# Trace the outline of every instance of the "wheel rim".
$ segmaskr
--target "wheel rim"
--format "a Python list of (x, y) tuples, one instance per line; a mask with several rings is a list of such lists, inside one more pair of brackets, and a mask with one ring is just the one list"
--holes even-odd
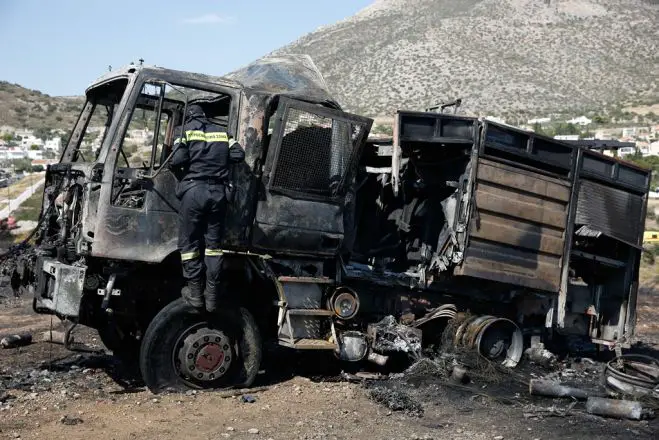
[(210, 328), (207, 323), (199, 323), (184, 330), (178, 339), (172, 354), (175, 369), (181, 378), (191, 385), (204, 387), (224, 377), (230, 369), (234, 356), (234, 352), (230, 338), (222, 330)]

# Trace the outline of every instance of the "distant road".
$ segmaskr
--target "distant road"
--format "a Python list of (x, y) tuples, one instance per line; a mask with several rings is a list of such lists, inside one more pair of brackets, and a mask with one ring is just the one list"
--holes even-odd
[(42, 177), (34, 184), (29, 187), (19, 195), (11, 200), (9, 205), (5, 208), (0, 211), (0, 219), (8, 217), (11, 212), (15, 210), (31, 196), (38, 188), (44, 184), (44, 178)]

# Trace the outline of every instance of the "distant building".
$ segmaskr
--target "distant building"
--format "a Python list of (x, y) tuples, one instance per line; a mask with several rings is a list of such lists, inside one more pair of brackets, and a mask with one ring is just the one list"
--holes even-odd
[(538, 118), (534, 119), (531, 119), (527, 121), (527, 124), (530, 125), (541, 124), (539, 125), (547, 124), (551, 122), (551, 118)]
[(26, 150), (18, 147), (5, 147), (0, 149), (0, 160), (6, 160), (23, 159), (28, 157), (28, 154)]
[(619, 157), (623, 157), (629, 155), (635, 154), (637, 150), (636, 148), (632, 147), (623, 147), (619, 149), (618, 152)]
[(57, 160), (53, 159), (33, 159), (31, 163), (32, 166), (36, 166), (40, 165), (44, 167), (44, 169), (47, 165), (57, 163)]
[(645, 148), (641, 148), (641, 151), (644, 156), (659, 156), (659, 141), (654, 141), (656, 142), (649, 143)]
[(579, 140), (579, 135), (558, 135), (554, 136), (554, 139), (558, 140), (569, 141), (575, 141)]
[(27, 157), (30, 159), (34, 160), (39, 159), (43, 159), (43, 150), (27, 150)]
[(579, 116), (581, 117), (574, 118), (566, 122), (569, 124), (584, 126), (590, 125), (592, 122), (592, 120), (584, 116)]
[(635, 127), (630, 127), (626, 128), (623, 128), (622, 131), (622, 137), (626, 138), (630, 138), (636, 135), (637, 131), (637, 128)]
[(44, 145), (44, 149), (47, 150), (56, 152), (60, 151), (62, 144), (61, 138), (60, 137), (56, 137), (51, 139), (46, 140), (46, 141)]

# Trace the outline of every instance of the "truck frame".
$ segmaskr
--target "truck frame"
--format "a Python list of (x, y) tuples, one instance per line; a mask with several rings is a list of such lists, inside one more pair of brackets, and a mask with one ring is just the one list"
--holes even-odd
[[(264, 59), (224, 78), (133, 64), (103, 76), (86, 90), (86, 102), (59, 162), (47, 168), (42, 210), (33, 245), (19, 257), (16, 271), (34, 296), (34, 310), (97, 329), (104, 344), (123, 359), (138, 359), (145, 383), (154, 393), (169, 389), (250, 386), (256, 378), (266, 343), (301, 350), (325, 350), (348, 362), (371, 361), (384, 366), (391, 356), (406, 355), (438, 340), (449, 320), (462, 320), (452, 340), (512, 368), (519, 361), (524, 347), (535, 340), (564, 341), (569, 336), (601, 345), (626, 346), (634, 334), (638, 275), (650, 172), (579, 147), (489, 121), (443, 113), (398, 111), (392, 139), (369, 139), (372, 120), (342, 111), (309, 57), (287, 56)], [(246, 149), (246, 160), (231, 171), (237, 194), (226, 215), (222, 308), (212, 315), (195, 311), (179, 297), (183, 281), (177, 243), (179, 202), (173, 194), (178, 177), (168, 169), (173, 133), (190, 103), (198, 103)], [(145, 140), (140, 147), (131, 142), (142, 134)], [(97, 122), (105, 127), (98, 133), (93, 130)]]

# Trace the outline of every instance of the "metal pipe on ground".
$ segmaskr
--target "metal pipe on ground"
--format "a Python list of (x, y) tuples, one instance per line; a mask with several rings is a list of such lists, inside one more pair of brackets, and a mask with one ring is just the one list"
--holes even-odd
[(619, 400), (596, 397), (589, 397), (586, 403), (586, 411), (590, 414), (608, 417), (623, 419), (640, 420), (654, 417), (654, 412), (650, 409), (644, 408), (640, 402), (624, 400)]
[(563, 385), (557, 382), (537, 379), (531, 379), (529, 382), (529, 391), (531, 395), (550, 397), (566, 397), (575, 398), (581, 400), (585, 400), (589, 397), (587, 392), (581, 389), (571, 387)]
[(29, 345), (32, 341), (32, 334), (25, 332), (23, 333), (15, 334), (4, 337), (0, 340), (0, 345), (5, 349), (15, 348)]

